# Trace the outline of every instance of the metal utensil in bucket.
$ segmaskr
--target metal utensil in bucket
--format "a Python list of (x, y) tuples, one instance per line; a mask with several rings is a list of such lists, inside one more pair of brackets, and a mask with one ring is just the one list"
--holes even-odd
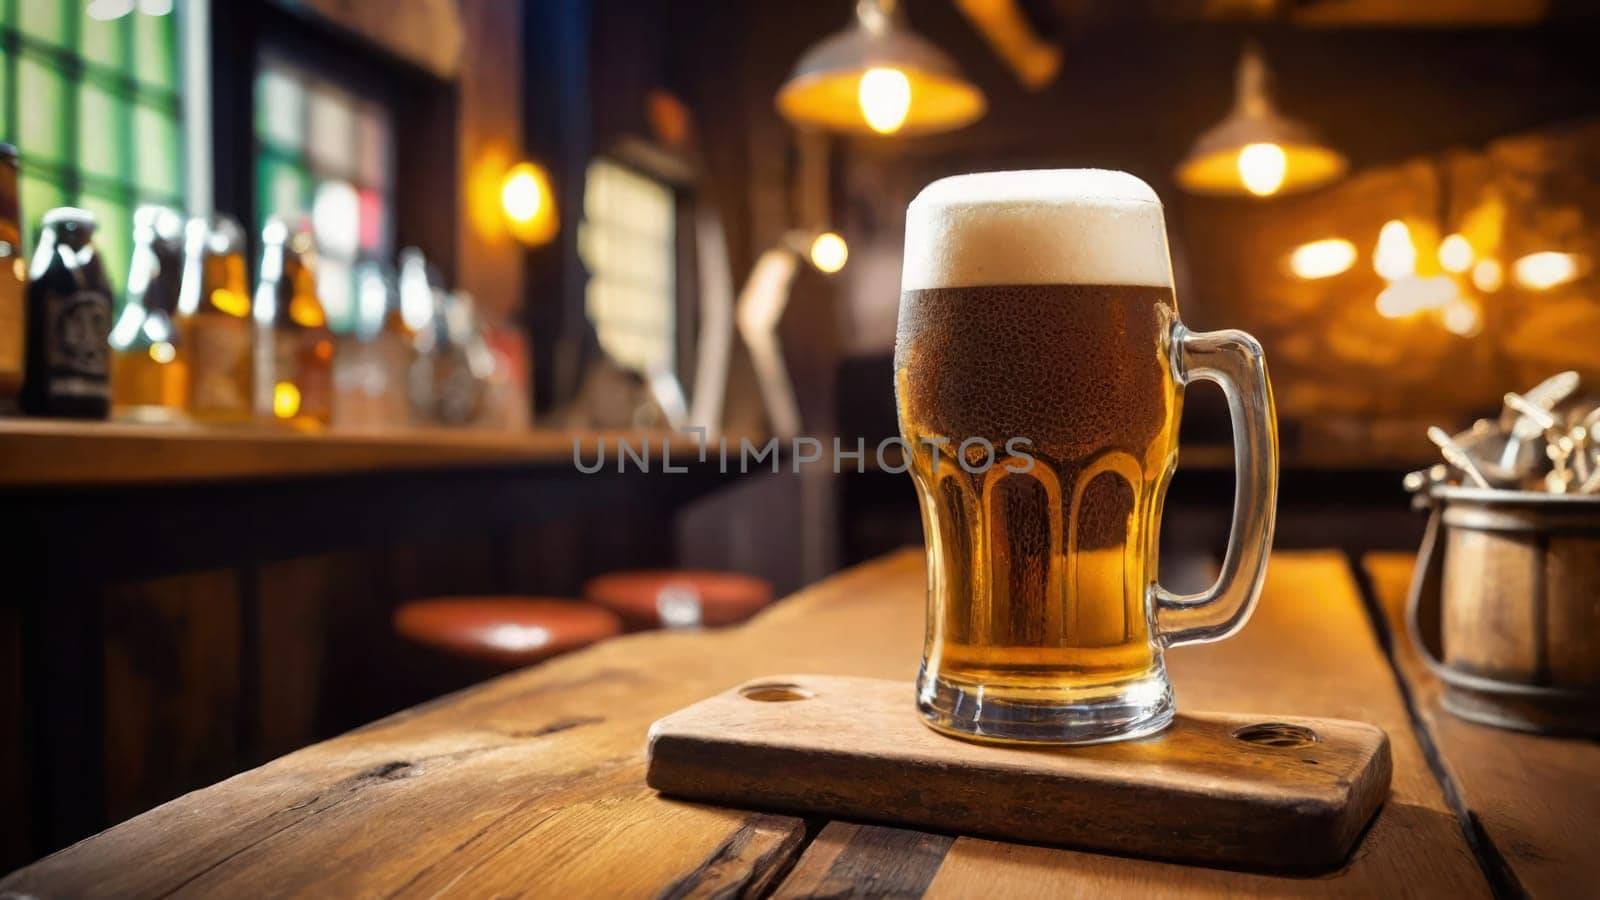
[(1433, 484), (1424, 495), (1432, 508), (1408, 599), (1408, 631), (1424, 660), (1444, 685), (1442, 703), (1447, 710), (1463, 718), (1501, 727), (1534, 732), (1600, 735), (1600, 496), (1486, 489)]

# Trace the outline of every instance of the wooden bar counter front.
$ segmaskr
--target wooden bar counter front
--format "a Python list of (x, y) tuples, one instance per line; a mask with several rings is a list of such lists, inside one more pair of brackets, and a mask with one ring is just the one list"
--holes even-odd
[[(698, 633), (654, 633), (619, 639), (424, 705), (179, 798), (10, 875), (0, 892), (44, 897), (205, 895), (602, 896), (1188, 896), (1295, 895), (1471, 897), (1519, 893), (1532, 883), (1538, 896), (1579, 895), (1597, 883), (1593, 829), (1542, 838), (1537, 819), (1480, 833), (1475, 825), (1478, 802), (1497, 809), (1492, 780), (1472, 781), (1469, 808), (1453, 808), (1422, 749), (1435, 741), (1419, 729), (1449, 724), (1428, 711), (1414, 724), (1400, 687), (1416, 667), (1391, 667), (1383, 616), (1368, 612), (1346, 558), (1334, 553), (1278, 553), (1253, 621), (1233, 640), (1174, 652), (1169, 661), (1182, 708), (1350, 719), (1374, 724), (1389, 734), (1394, 776), (1388, 797), (1342, 868), (1314, 877), (1219, 869), (825, 819), (813, 820), (667, 799), (645, 783), (645, 735), (653, 720), (754, 678), (787, 671), (905, 680), (916, 666), (922, 637), (923, 564), (920, 552), (904, 552), (838, 575), (780, 604), (744, 627)], [(1566, 761), (1514, 779), (1520, 794), (1545, 798), (1592, 824), (1597, 815), (1590, 744), (1543, 743), (1547, 758)], [(1540, 839), (1539, 853), (1520, 846)]]

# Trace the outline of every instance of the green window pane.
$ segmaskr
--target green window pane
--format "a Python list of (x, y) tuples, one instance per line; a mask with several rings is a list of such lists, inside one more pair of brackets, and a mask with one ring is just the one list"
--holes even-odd
[[(141, 16), (125, 16), (108, 22), (84, 14), (79, 20), (80, 33), (79, 42), (79, 54), (87, 62), (121, 73), (127, 65), (127, 35), (130, 19), (145, 18)], [(70, 5), (64, 0), (57, 0), (60, 6)]]
[(292, 223), (296, 222), (309, 211), (311, 186), (311, 180), (308, 174), (295, 162), (267, 153), (262, 153), (258, 158), (257, 174), (258, 178), (257, 203), (264, 224), (266, 216), (277, 214)]
[(175, 91), (178, 87), (178, 50), (176, 36), (176, 16), (171, 14), (159, 16), (140, 14), (131, 17), (134, 34), (134, 64), (132, 74), (141, 84)]
[(49, 210), (66, 204), (66, 197), (61, 188), (54, 181), (23, 173), (19, 180), (19, 201), (22, 220), (27, 223), (24, 229), (24, 240), (30, 254), (35, 243), (41, 218)]
[(125, 282), (129, 266), (131, 238), (131, 209), (122, 202), (95, 194), (84, 194), (78, 205), (94, 213), (98, 221), (93, 240), (112, 288), (113, 296), (120, 304), (121, 290)]
[(282, 149), (296, 152), (303, 146), (304, 93), (300, 83), (289, 74), (279, 69), (269, 67), (262, 70), (256, 82), (256, 133), (261, 139)]
[(26, 54), (18, 62), (18, 76), (19, 146), (25, 153), (60, 164), (66, 162), (67, 153), (66, 130), (69, 125), (66, 114), (69, 88), (64, 77), (48, 65)]
[(128, 157), (127, 136), (119, 124), (121, 112), (119, 99), (93, 81), (85, 81), (79, 87), (77, 162), (84, 174), (105, 179), (121, 179), (128, 170)]
[(81, 4), (67, 0), (20, 0), (17, 16), (17, 24), (23, 33), (37, 40), (65, 48), (69, 41), (69, 24), (73, 18), (81, 15)]
[(137, 163), (135, 180), (143, 190), (174, 197), (180, 193), (181, 175), (180, 130), (176, 115), (159, 106), (141, 101), (135, 105), (133, 113), (133, 129)]
[[(11, 132), (11, 121), (10, 114), (12, 107), (13, 87), (8, 55), (0, 48), (0, 140), (9, 143), (16, 143), (17, 135)], [(0, 10), (5, 9), (5, 4), (0, 2)]]

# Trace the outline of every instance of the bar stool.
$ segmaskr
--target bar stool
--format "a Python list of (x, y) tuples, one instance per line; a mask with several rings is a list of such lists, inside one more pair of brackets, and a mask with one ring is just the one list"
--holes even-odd
[(749, 618), (772, 601), (772, 586), (763, 579), (736, 573), (684, 570), (661, 570), (613, 573), (592, 578), (585, 584), (584, 595), (586, 600), (616, 613), (628, 629), (717, 627), (735, 624)]
[(525, 666), (596, 643), (621, 632), (619, 616), (606, 609), (588, 603), (544, 598), (498, 597), (445, 597), (406, 602), (396, 610), (393, 619), (395, 630), (406, 639), (458, 660), (494, 671), (505, 671)]

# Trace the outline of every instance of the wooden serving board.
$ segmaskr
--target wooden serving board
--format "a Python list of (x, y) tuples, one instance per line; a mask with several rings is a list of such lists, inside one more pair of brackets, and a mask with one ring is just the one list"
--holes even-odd
[(1002, 747), (951, 739), (926, 728), (914, 706), (912, 684), (894, 681), (814, 675), (760, 678), (661, 718), (650, 729), (647, 783), (664, 794), (732, 806), (905, 824), (931, 830), (1088, 849), (1225, 867), (1321, 872), (1340, 866), (1387, 794), (1392, 770), (1388, 738), (1379, 727), (1347, 720), (1207, 713), (1181, 715), (1160, 735), (1125, 742), (1061, 748)]

